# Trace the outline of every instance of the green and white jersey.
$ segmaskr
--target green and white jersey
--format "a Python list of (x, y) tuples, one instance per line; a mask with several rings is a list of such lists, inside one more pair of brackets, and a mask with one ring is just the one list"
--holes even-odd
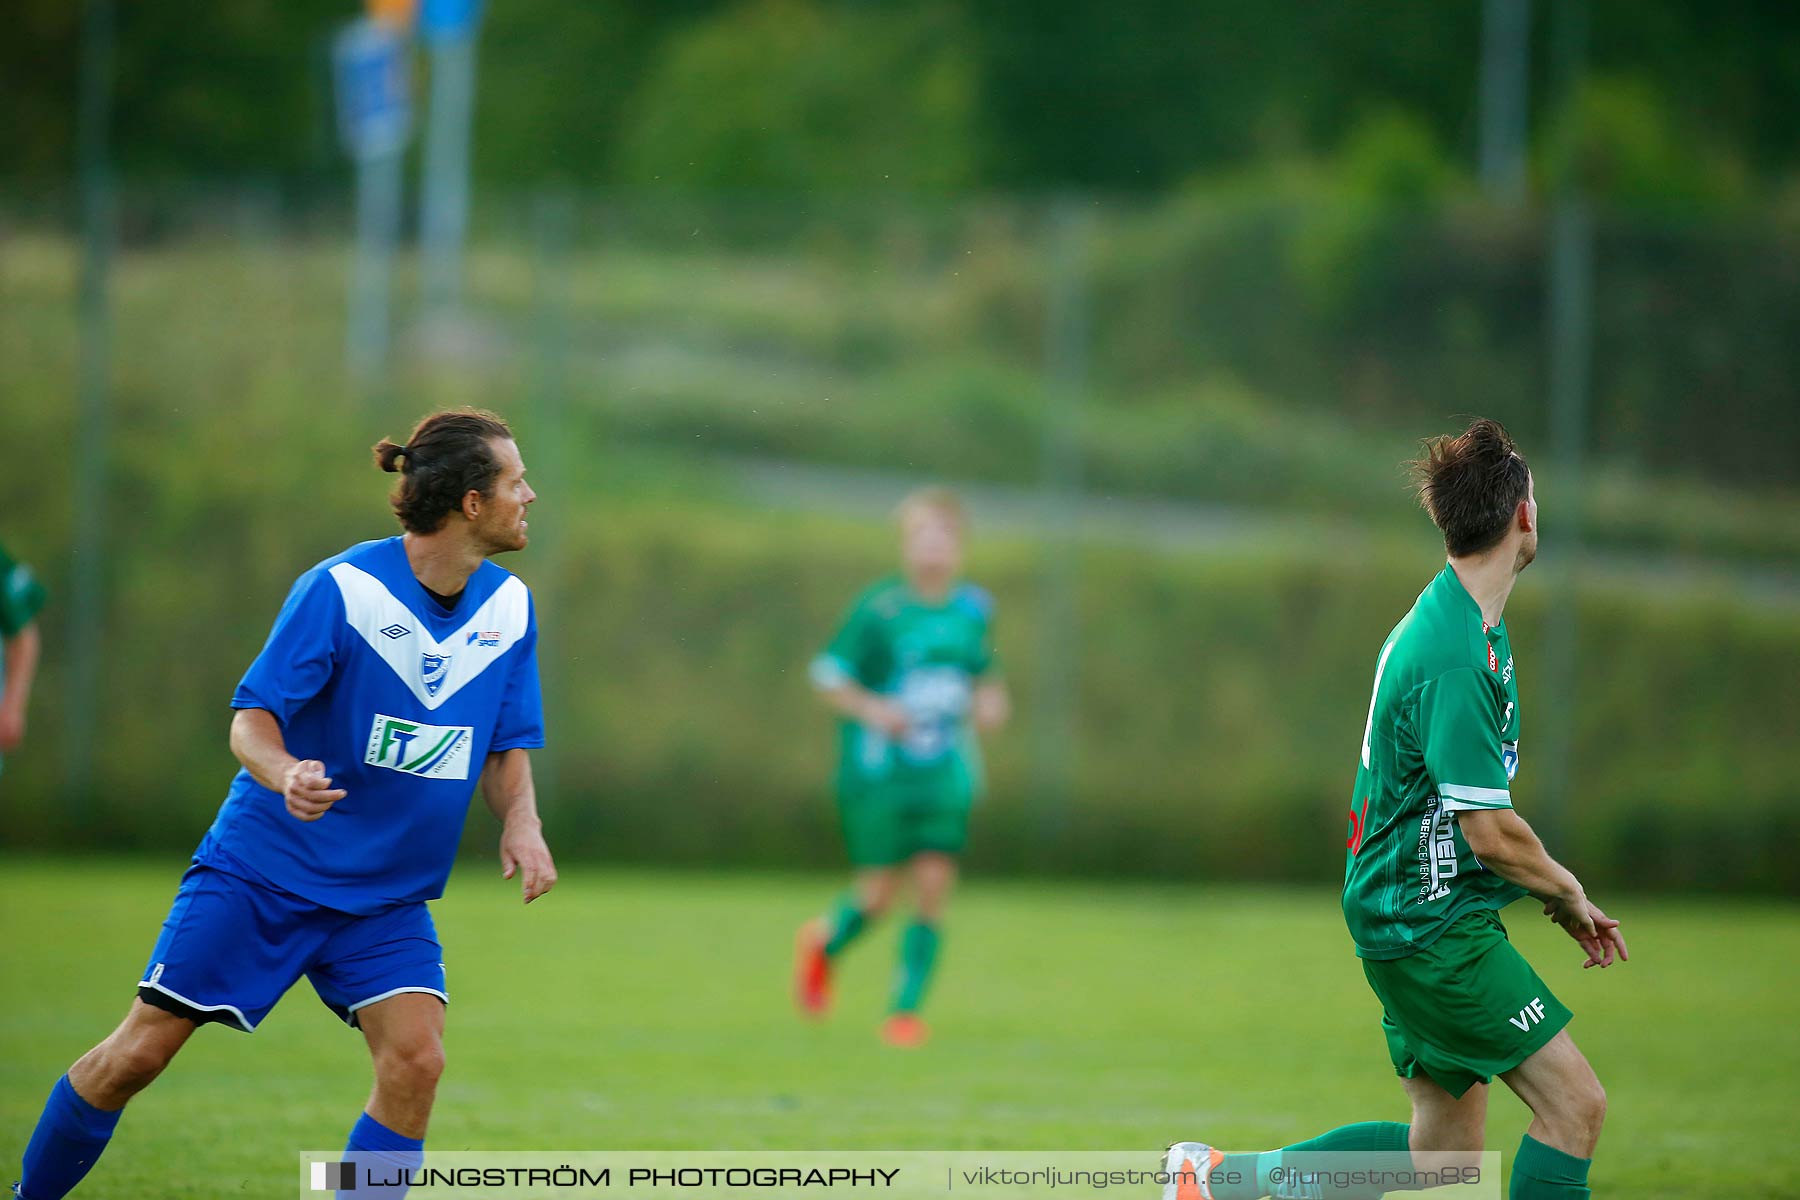
[(4, 546), (0, 546), (0, 639), (11, 639), (33, 621), (44, 604), (45, 590), (29, 567), (12, 559), (7, 553)]
[(969, 722), (974, 685), (995, 665), (991, 637), (993, 605), (988, 593), (969, 583), (956, 584), (942, 603), (926, 603), (898, 576), (889, 576), (859, 595), (833, 638), (810, 666), (814, 685), (827, 689), (849, 681), (892, 699), (906, 709), (911, 719), (907, 734), (897, 739), (853, 721), (840, 722), (840, 787), (850, 789), (898, 774), (920, 774), (953, 767), (979, 779), (979, 756)]
[(0, 696), (5, 692), (5, 642), (15, 637), (31, 623), (44, 605), (45, 590), (29, 567), (12, 559), (0, 545)]
[(1458, 811), (1511, 807), (1510, 782), (1516, 770), (1520, 715), (1513, 658), (1503, 620), (1492, 628), (1448, 564), (1389, 635), (1379, 655), (1349, 817), (1343, 912), (1361, 958), (1395, 959), (1429, 947), (1455, 917), (1469, 911), (1502, 908), (1526, 892), (1481, 866), (1457, 826)]

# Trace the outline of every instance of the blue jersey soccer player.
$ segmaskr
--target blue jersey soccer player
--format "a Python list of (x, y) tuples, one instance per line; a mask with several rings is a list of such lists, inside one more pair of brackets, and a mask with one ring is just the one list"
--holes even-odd
[(266, 644), (235, 691), (230, 746), (243, 767), (184, 877), (124, 1022), (57, 1081), (24, 1154), (21, 1200), (58, 1200), (76, 1186), (102, 1153), (127, 1102), (155, 1079), (199, 1026), (212, 1021), (250, 1032), (303, 974), (329, 1008), (365, 1035), (374, 1065), (374, 1090), (347, 1146), (410, 1168), (418, 1162), (443, 1059), (445, 966), (426, 902), (442, 895), (477, 778), (503, 829), (499, 848), (506, 878), (519, 873), (526, 903), (549, 891), (557, 877), (538, 819), (527, 751), (544, 745), (532, 600), (523, 583), (489, 559), (526, 546), (526, 507), (535, 499), (510, 430), (492, 414), (464, 410), (428, 416), (403, 448), (385, 440), (375, 450), (383, 470), (403, 472), (392, 503), (406, 534), (355, 546), (305, 572), (294, 585)]

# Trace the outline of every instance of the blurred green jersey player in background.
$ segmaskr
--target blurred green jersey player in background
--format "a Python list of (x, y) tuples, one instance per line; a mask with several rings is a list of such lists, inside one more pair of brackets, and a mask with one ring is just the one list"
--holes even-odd
[(849, 857), (856, 871), (852, 886), (825, 915), (803, 925), (797, 943), (796, 998), (803, 1013), (819, 1017), (829, 1007), (831, 964), (893, 901), (906, 875), (915, 886), (917, 913), (901, 935), (898, 967), (883, 1037), (896, 1046), (922, 1043), (927, 1032), (918, 1014), (936, 960), (940, 925), (966, 840), (969, 813), (983, 786), (976, 732), (999, 728), (1009, 718), (1009, 698), (995, 668), (991, 639), (993, 604), (987, 593), (960, 578), (967, 524), (961, 502), (949, 491), (929, 488), (909, 496), (898, 509), (902, 546), (902, 572), (875, 583), (861, 595), (810, 670), (815, 686), (841, 718), (837, 797)]
[(0, 756), (13, 750), (23, 742), (26, 726), (26, 715), (39, 655), (39, 639), (36, 618), (45, 601), (44, 589), (28, 566), (14, 561), (0, 545)]

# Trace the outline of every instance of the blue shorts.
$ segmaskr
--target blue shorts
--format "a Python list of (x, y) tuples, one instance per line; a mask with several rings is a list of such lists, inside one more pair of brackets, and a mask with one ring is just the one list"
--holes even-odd
[(214, 1020), (247, 1032), (253, 1029), (304, 974), (325, 1005), (354, 1028), (358, 1009), (407, 991), (428, 994), (448, 1003), (442, 952), (425, 903), (407, 903), (367, 917), (344, 913), (206, 865), (196, 864), (187, 870), (138, 988), (138, 996), (149, 1004), (202, 1024)]

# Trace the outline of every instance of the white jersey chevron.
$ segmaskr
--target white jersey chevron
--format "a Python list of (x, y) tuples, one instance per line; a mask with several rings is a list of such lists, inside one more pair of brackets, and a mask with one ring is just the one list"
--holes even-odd
[[(409, 608), (374, 575), (342, 561), (329, 569), (342, 595), (347, 623), (388, 666), (426, 709), (435, 710), (479, 676), (527, 632), (530, 605), (528, 589), (517, 577), (509, 577), (453, 635), (443, 642), (435, 640)], [(403, 630), (398, 637), (389, 632)]]

